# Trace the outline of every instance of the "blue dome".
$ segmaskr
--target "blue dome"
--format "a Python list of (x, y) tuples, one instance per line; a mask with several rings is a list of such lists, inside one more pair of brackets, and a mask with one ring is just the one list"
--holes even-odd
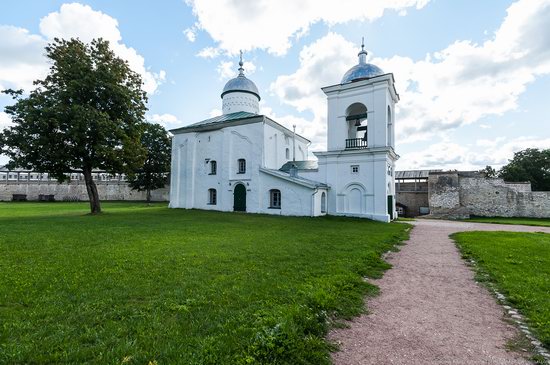
[(364, 37), (361, 46), (361, 50), (358, 54), (358, 64), (349, 69), (344, 75), (341, 81), (341, 84), (367, 79), (382, 75), (384, 74), (383, 70), (376, 66), (372, 64), (367, 63), (366, 60), (367, 52), (364, 48)]
[(231, 92), (245, 92), (253, 94), (258, 97), (258, 100), (260, 100), (260, 97), (258, 89), (254, 82), (247, 78), (241, 73), (236, 77), (228, 81), (224, 87), (221, 95), (222, 99), (224, 95)]
[(359, 63), (348, 70), (344, 75), (341, 81), (341, 84), (349, 83), (350, 82), (362, 80), (382, 75), (384, 74), (383, 70), (376, 66), (372, 64), (366, 63)]

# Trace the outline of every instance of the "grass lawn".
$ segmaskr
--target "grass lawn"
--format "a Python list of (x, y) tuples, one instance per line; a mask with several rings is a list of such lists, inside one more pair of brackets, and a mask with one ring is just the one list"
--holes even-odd
[(493, 217), (473, 217), (464, 221), (472, 222), (489, 223), (504, 224), (521, 225), (538, 226), (550, 226), (550, 218), (515, 218)]
[(488, 274), (489, 278), (517, 309), (528, 318), (528, 323), (543, 344), (550, 349), (550, 234), (538, 233), (492, 232), (465, 232), (452, 235), (464, 256), (476, 260), (481, 272)]
[(407, 235), (405, 224), (385, 224), (364, 220), (338, 217), (302, 218), (168, 209), (164, 204), (149, 206), (137, 203), (103, 203), (105, 213), (99, 216), (87, 215), (87, 203), (0, 203), (0, 363), (195, 364), (328, 364), (331, 347), (324, 339), (332, 318), (348, 318), (362, 312), (362, 296), (376, 294), (376, 288), (362, 280), (362, 276), (378, 277), (390, 266), (380, 259), (382, 253), (391, 249)]

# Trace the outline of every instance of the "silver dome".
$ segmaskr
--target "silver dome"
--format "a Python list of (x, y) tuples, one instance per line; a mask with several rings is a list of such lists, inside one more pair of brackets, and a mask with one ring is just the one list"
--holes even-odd
[(245, 92), (253, 94), (258, 97), (258, 100), (260, 100), (260, 97), (258, 89), (254, 82), (244, 76), (244, 74), (239, 74), (239, 76), (228, 81), (224, 87), (221, 95), (222, 99), (224, 95), (231, 92)]
[(225, 85), (221, 95), (222, 100), (225, 94), (232, 92), (245, 92), (253, 94), (258, 97), (258, 100), (261, 100), (258, 89), (254, 82), (245, 77), (244, 72), (242, 56), (242, 51), (240, 51), (240, 56), (239, 67), (238, 69), (239, 73), (237, 77), (230, 80)]
[(361, 43), (362, 50), (358, 54), (359, 59), (359, 63), (348, 70), (344, 75), (341, 81), (341, 84), (362, 80), (382, 75), (384, 74), (383, 70), (376, 66), (372, 64), (366, 62), (367, 51), (364, 50), (364, 42)]
[(357, 81), (374, 77), (379, 76), (384, 74), (383, 70), (372, 64), (366, 63), (364, 64), (359, 64), (354, 66), (347, 71), (344, 75), (341, 81), (341, 84)]

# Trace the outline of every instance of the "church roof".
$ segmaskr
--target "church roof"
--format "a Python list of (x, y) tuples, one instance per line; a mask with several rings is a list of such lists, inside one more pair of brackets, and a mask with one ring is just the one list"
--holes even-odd
[(260, 115), (248, 112), (240, 111), (233, 113), (225, 114), (215, 117), (203, 120), (199, 122), (195, 123), (176, 129), (170, 130), (172, 133), (191, 128), (206, 126), (212, 126), (232, 121), (251, 118), (262, 116)]
[[(279, 123), (264, 115), (241, 111), (239, 112), (225, 114), (211, 118), (186, 126), (169, 130), (173, 134), (205, 131), (219, 129), (229, 126), (248, 124), (262, 122), (284, 131), (285, 134), (291, 136), (293, 132)], [(295, 134), (296, 138), (308, 143), (311, 141), (299, 134)]]
[(261, 100), (258, 89), (254, 82), (249, 79), (243, 74), (239, 74), (238, 76), (228, 81), (225, 85), (221, 95), (222, 99), (225, 94), (232, 92), (243, 92), (250, 93), (258, 97), (258, 100)]
[(260, 167), (260, 171), (293, 183), (311, 188), (328, 188), (327, 184), (312, 180), (304, 178), (300, 176), (290, 176), (288, 173), (278, 170), (263, 168)]
[(289, 161), (282, 166), (279, 170), (283, 172), (289, 172), (291, 168), (292, 168), (294, 164), (297, 170), (317, 170), (318, 168), (318, 162), (314, 160), (306, 160), (302, 161)]

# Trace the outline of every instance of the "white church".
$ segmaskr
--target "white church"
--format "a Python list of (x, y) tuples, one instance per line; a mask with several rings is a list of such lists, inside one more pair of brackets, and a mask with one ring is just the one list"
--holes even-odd
[(238, 76), (227, 82), (221, 94), (223, 114), (181, 128), (173, 129), (170, 204), (172, 208), (201, 209), (301, 216), (339, 215), (361, 217), (388, 222), (397, 216), (395, 206), (395, 161), (399, 158), (394, 149), (394, 107), (399, 98), (394, 86), (393, 74), (384, 72), (378, 67), (366, 62), (367, 53), (362, 45), (358, 63), (347, 71), (339, 84), (321, 88), (327, 96), (328, 112), (327, 151), (313, 153), (318, 160), (307, 160), (310, 141), (259, 112), (260, 94), (255, 84), (245, 76), (241, 57)]

